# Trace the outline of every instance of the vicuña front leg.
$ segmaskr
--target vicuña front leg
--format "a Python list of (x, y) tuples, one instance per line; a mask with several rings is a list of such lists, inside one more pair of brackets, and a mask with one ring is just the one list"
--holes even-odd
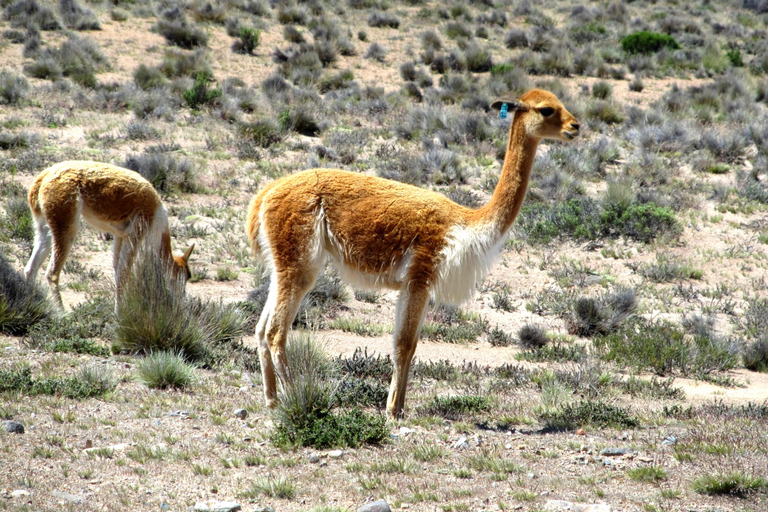
[(410, 282), (401, 292), (397, 301), (395, 329), (393, 341), (394, 345), (394, 365), (387, 405), (387, 412), (389, 417), (394, 419), (402, 416), (403, 412), (410, 367), (417, 345), (419, 332), (422, 324), (429, 296), (426, 286), (420, 286)]
[(53, 300), (63, 309), (63, 304), (59, 288), (59, 277), (79, 230), (80, 206), (76, 198), (72, 198), (68, 201), (44, 210), (45, 215), (52, 234), (53, 244), (53, 255), (48, 267), (46, 275), (53, 294)]

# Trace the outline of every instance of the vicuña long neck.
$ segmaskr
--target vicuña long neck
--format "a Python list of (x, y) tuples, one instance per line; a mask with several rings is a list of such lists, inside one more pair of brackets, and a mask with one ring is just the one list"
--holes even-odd
[(527, 135), (522, 116), (515, 115), (510, 131), (506, 154), (498, 184), (489, 203), (477, 211), (479, 223), (490, 224), (496, 228), (499, 236), (505, 236), (511, 226), (521, 207), (526, 193), (531, 170), (536, 152), (540, 139)]

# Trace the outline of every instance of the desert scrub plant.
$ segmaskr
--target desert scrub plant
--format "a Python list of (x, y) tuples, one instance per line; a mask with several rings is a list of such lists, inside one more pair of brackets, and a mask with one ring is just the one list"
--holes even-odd
[(623, 289), (610, 294), (605, 294), (596, 298), (588, 297), (580, 297), (573, 304), (573, 316), (570, 322), (570, 327), (574, 334), (581, 336), (592, 336), (596, 334), (606, 334), (614, 331), (637, 310), (637, 301), (635, 291), (631, 289)]
[(760, 337), (749, 342), (744, 346), (742, 356), (742, 361), (745, 367), (750, 370), (764, 373), (768, 371), (768, 336), (763, 332)]
[(191, 109), (196, 109), (213, 104), (216, 100), (222, 96), (222, 90), (218, 88), (210, 88), (208, 84), (211, 80), (211, 76), (204, 73), (199, 73), (196, 77), (193, 86), (189, 89), (183, 92), (182, 96), (184, 100)]
[(598, 336), (593, 339), (593, 346), (602, 353), (603, 360), (618, 362), (622, 365), (642, 370), (649, 370), (661, 376), (675, 372), (705, 378), (712, 372), (733, 369), (738, 359), (730, 340), (694, 335), (691, 341), (682, 328), (665, 321), (648, 321), (635, 318), (623, 324), (616, 332), (603, 336)]
[(311, 446), (316, 448), (343, 447), (357, 447), (363, 444), (381, 444), (388, 436), (385, 417), (381, 415), (373, 415), (357, 409), (338, 411), (334, 411), (335, 395), (338, 384), (332, 381), (329, 374), (333, 367), (311, 334), (307, 333), (297, 337), (295, 335), (287, 347), (288, 370), (292, 381), (284, 385), (279, 398), (279, 402), (273, 414), (275, 419), (275, 429), (272, 434), (273, 441), (280, 446)]
[(238, 124), (237, 131), (238, 137), (242, 143), (249, 144), (254, 144), (259, 147), (265, 148), (279, 142), (283, 139), (283, 133), (277, 123), (270, 119), (263, 119), (250, 122), (243, 122)]
[(252, 55), (254, 50), (260, 44), (261, 31), (250, 27), (242, 27), (237, 34), (238, 39), (233, 44), (232, 48), (235, 53), (250, 55)]
[(46, 5), (41, 6), (36, 0), (19, 0), (15, 2), (4, 2), (1, 4), (6, 6), (3, 12), (3, 18), (10, 21), (11, 27), (23, 28), (27, 28), (31, 26), (37, 26), (41, 30), (49, 31), (58, 30), (62, 28), (52, 9)]
[(109, 338), (111, 334), (111, 323), (113, 319), (114, 302), (104, 294), (99, 294), (91, 297), (85, 301), (74, 306), (67, 315), (58, 315), (47, 318), (30, 329), (24, 342), (26, 346), (35, 349), (40, 349), (53, 352), (71, 352), (88, 354), (105, 357), (109, 355), (109, 348), (94, 342), (95, 338)]
[(367, 22), (369, 26), (374, 27), (384, 27), (393, 28), (397, 29), (400, 24), (400, 20), (393, 14), (385, 12), (373, 12), (369, 17)]
[(464, 311), (454, 307), (448, 306), (442, 306), (430, 315), (433, 319), (424, 323), (422, 330), (423, 336), (430, 339), (443, 341), (450, 343), (464, 343), (476, 341), (479, 336), (486, 332), (488, 325), (487, 321), (478, 314)]
[(25, 77), (8, 70), (0, 71), (0, 104), (17, 105), (26, 97), (29, 90), (29, 84)]
[(598, 428), (633, 428), (639, 426), (639, 422), (635, 417), (631, 416), (627, 410), (622, 407), (598, 401), (586, 400), (574, 404), (570, 403), (554, 410), (544, 411), (539, 418), (544, 422), (547, 428), (558, 430), (573, 430), (581, 426), (590, 426)]
[(672, 36), (644, 30), (627, 35), (621, 41), (622, 50), (630, 54), (651, 54), (656, 53), (665, 48), (673, 50), (679, 49), (680, 45)]
[(79, 37), (76, 33), (69, 33), (67, 40), (63, 42), (59, 48), (51, 47), (45, 47), (36, 55), (32, 63), (25, 65), (24, 69), (26, 73), (36, 78), (56, 80), (63, 76), (70, 78), (75, 82), (83, 87), (94, 88), (97, 84), (95, 73), (109, 66), (107, 58), (102, 53), (98, 44), (92, 39)]
[(166, 81), (165, 77), (159, 68), (150, 67), (144, 64), (140, 64), (133, 74), (134, 83), (140, 88), (144, 90), (148, 90), (165, 85)]
[(4, 255), (0, 253), (0, 332), (13, 335), (27, 334), (32, 327), (51, 316), (52, 309), (46, 294), (35, 285), (30, 285), (22, 275), (15, 270)]
[(190, 49), (207, 46), (208, 40), (208, 36), (207, 32), (192, 23), (188, 22), (184, 13), (178, 6), (162, 13), (155, 27), (158, 33), (164, 37), (168, 43), (186, 49)]
[(0, 393), (7, 392), (18, 392), (29, 396), (40, 395), (52, 395), (63, 396), (68, 398), (79, 399), (103, 395), (113, 390), (117, 384), (111, 372), (100, 368), (86, 365), (81, 367), (75, 376), (64, 378), (60, 377), (33, 379), (28, 365), (16, 365), (9, 369), (0, 369)]
[(126, 168), (138, 172), (159, 191), (164, 193), (183, 192), (190, 193), (199, 192), (201, 188), (198, 183), (196, 177), (197, 172), (192, 162), (185, 158), (180, 161), (168, 154), (166, 150), (172, 150), (177, 146), (152, 146), (147, 149), (147, 153), (128, 156), (121, 166)]
[(194, 369), (185, 359), (183, 353), (179, 353), (161, 351), (157, 352), (150, 352), (137, 363), (137, 379), (149, 388), (160, 389), (174, 388), (178, 389), (182, 389), (187, 387), (194, 382), (195, 378)]
[(364, 55), (364, 58), (368, 59), (372, 59), (383, 63), (388, 52), (386, 48), (382, 45), (376, 42), (374, 42), (369, 46)]
[(545, 330), (541, 326), (530, 324), (524, 324), (518, 331), (518, 344), (524, 349), (539, 349), (543, 347), (548, 343), (549, 339), (547, 338)]
[(59, 11), (66, 26), (68, 28), (80, 31), (85, 30), (101, 30), (100, 24), (97, 15), (90, 9), (84, 8), (75, 0), (59, 0)]
[(637, 272), (642, 276), (647, 279), (654, 282), (661, 283), (684, 279), (693, 279), (698, 280), (703, 277), (703, 271), (694, 267), (689, 263), (676, 260), (672, 255), (660, 252), (656, 254), (656, 262), (645, 264), (637, 268)]
[(467, 416), (488, 411), (491, 406), (490, 400), (487, 396), (481, 395), (459, 395), (455, 396), (434, 396), (432, 400), (426, 404), (418, 408), (418, 413), (423, 416), (439, 416), (451, 420), (457, 420)]

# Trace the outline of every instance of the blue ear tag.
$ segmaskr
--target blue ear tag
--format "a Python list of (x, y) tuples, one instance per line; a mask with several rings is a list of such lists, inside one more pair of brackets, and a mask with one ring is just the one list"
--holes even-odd
[(501, 107), (499, 117), (500, 115), (500, 119), (506, 119), (507, 117), (508, 109), (508, 105), (507, 103), (503, 103)]

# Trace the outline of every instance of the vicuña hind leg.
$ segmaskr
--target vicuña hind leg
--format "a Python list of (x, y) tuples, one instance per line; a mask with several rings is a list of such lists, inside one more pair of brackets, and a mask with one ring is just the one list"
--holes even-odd
[(411, 283), (400, 292), (397, 304), (395, 329), (393, 341), (394, 345), (394, 366), (387, 404), (387, 413), (393, 419), (402, 416), (403, 411), (410, 367), (417, 345), (419, 333), (426, 309), (429, 295), (426, 287)]
[(63, 304), (59, 289), (59, 277), (72, 246), (79, 230), (80, 218), (80, 203), (76, 200), (71, 200), (58, 205), (51, 210), (45, 209), (44, 213), (51, 231), (53, 240), (53, 256), (49, 264), (46, 276), (51, 287), (55, 302), (63, 309)]
[(25, 276), (28, 283), (32, 284), (35, 280), (38, 272), (43, 263), (50, 253), (52, 248), (52, 236), (49, 226), (42, 215), (35, 219), (36, 226), (35, 245), (31, 256), (25, 269)]

